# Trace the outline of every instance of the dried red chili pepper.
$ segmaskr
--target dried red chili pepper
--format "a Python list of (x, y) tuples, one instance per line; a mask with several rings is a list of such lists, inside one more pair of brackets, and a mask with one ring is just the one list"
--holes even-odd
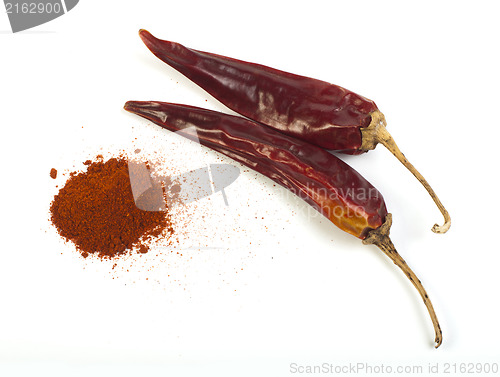
[[(152, 101), (129, 101), (123, 107), (128, 111), (141, 116), (168, 130), (178, 132), (194, 127), (199, 142), (263, 174), (277, 183), (289, 189), (315, 208), (341, 229), (363, 240), (364, 244), (375, 244), (404, 272), (419, 292), (428, 310), (434, 327), (436, 347), (442, 343), (442, 333), (432, 304), (420, 281), (396, 250), (389, 237), (392, 215), (388, 214), (382, 195), (365, 179), (351, 167), (327, 151), (309, 143), (283, 134), (261, 124), (246, 119), (195, 107)], [(185, 137), (192, 137), (192, 134), (186, 133)]]
[(450, 216), (431, 187), (424, 178), (403, 155), (387, 130), (384, 116), (378, 109), (374, 102), (339, 86), (318, 80), (285, 72), (261, 65), (187, 48), (177, 43), (158, 39), (145, 30), (139, 30), (140, 37), (154, 55), (190, 79), (231, 109), (251, 119), (274, 128), (282, 132), (324, 148), (350, 154), (359, 154), (375, 148), (380, 142), (401, 161), (424, 186), (440, 210), (445, 220), (444, 225), (435, 224), (432, 230), (437, 233), (445, 233), (451, 225)]

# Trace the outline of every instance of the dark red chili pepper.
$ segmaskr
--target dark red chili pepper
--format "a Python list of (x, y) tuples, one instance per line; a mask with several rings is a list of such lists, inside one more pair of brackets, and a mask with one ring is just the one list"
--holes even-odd
[[(388, 213), (382, 195), (365, 179), (351, 167), (327, 151), (314, 145), (281, 133), (261, 124), (239, 117), (190, 106), (151, 101), (129, 101), (123, 107), (128, 111), (141, 116), (170, 131), (184, 131), (193, 126), (199, 142), (259, 172), (288, 189), (306, 201), (341, 229), (363, 240), (364, 244), (375, 244), (405, 273), (419, 292), (428, 310), (434, 326), (436, 347), (442, 343), (442, 333), (431, 302), (420, 281), (397, 252), (389, 237), (389, 231), (393, 217)], [(193, 134), (186, 133), (187, 138)]]
[(285, 72), (264, 66), (187, 48), (177, 43), (158, 39), (145, 30), (140, 30), (139, 34), (144, 43), (157, 57), (183, 74), (231, 109), (251, 119), (269, 126), (296, 138), (304, 140), (323, 148), (351, 154), (357, 154), (374, 149), (378, 143), (382, 143), (404, 164), (425, 187), (445, 218), (444, 226), (434, 225), (433, 231), (437, 233), (445, 233), (451, 225), (450, 216), (426, 180), (409, 162), (401, 152), (385, 127), (386, 123), (383, 115), (378, 109), (374, 102), (344, 88), (318, 80)]

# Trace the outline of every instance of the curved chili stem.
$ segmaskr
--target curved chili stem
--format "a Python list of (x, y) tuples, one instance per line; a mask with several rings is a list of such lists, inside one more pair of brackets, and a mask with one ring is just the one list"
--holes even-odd
[(366, 151), (374, 149), (378, 143), (381, 143), (411, 172), (424, 187), (430, 195), (441, 212), (445, 221), (443, 225), (435, 224), (432, 229), (433, 232), (438, 233), (446, 233), (449, 229), (451, 225), (451, 219), (449, 214), (431, 187), (422, 175), (417, 170), (406, 158), (400, 150), (392, 137), (386, 128), (386, 123), (384, 115), (379, 110), (372, 113), (372, 120), (369, 126), (361, 129), (362, 135), (362, 143), (361, 150)]
[(374, 244), (388, 256), (405, 274), (413, 284), (421, 296), (428, 311), (435, 330), (435, 347), (438, 348), (442, 342), (442, 331), (431, 301), (421, 282), (416, 275), (407, 264), (400, 254), (396, 251), (395, 247), (389, 237), (389, 233), (392, 222), (392, 215), (389, 213), (384, 224), (378, 228), (370, 232), (367, 237), (363, 241), (364, 244)]

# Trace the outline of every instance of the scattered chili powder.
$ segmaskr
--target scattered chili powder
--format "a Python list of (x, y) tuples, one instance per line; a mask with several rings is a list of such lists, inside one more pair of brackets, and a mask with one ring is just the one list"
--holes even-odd
[(135, 204), (130, 183), (127, 159), (123, 157), (110, 159), (104, 162), (102, 156), (98, 156), (96, 161), (87, 160), (84, 164), (88, 166), (85, 172), (71, 173), (68, 180), (55, 197), (50, 207), (51, 220), (60, 235), (67, 240), (73, 242), (84, 258), (93, 254), (101, 258), (112, 258), (134, 249), (141, 253), (146, 253), (149, 249), (148, 243), (155, 238), (172, 235), (173, 231), (168, 212), (162, 211), (146, 211), (138, 209)]
[(57, 177), (57, 170), (54, 168), (53, 167), (50, 171), (50, 176), (52, 179), (56, 179)]

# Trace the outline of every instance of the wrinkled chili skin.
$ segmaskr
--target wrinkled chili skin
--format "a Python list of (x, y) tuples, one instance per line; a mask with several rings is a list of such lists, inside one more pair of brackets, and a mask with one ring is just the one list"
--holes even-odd
[(261, 65), (242, 61), (218, 55), (187, 48), (177, 43), (157, 39), (145, 30), (140, 30), (140, 37), (154, 55), (187, 77), (235, 112), (276, 129), (291, 136), (307, 141), (323, 148), (351, 154), (361, 153), (361, 128), (369, 125), (371, 118), (370, 113), (378, 109), (374, 102), (339, 86), (318, 80), (285, 72)]
[(195, 126), (197, 136), (201, 144), (220, 152), (257, 171), (288, 189), (303, 199), (328, 218), (341, 229), (363, 240), (369, 231), (383, 224), (387, 211), (382, 195), (365, 179), (351, 167), (327, 151), (311, 144), (288, 136), (261, 124), (246, 119), (196, 107), (152, 101), (130, 101), (125, 104), (125, 110), (141, 116), (170, 131), (178, 131)]

